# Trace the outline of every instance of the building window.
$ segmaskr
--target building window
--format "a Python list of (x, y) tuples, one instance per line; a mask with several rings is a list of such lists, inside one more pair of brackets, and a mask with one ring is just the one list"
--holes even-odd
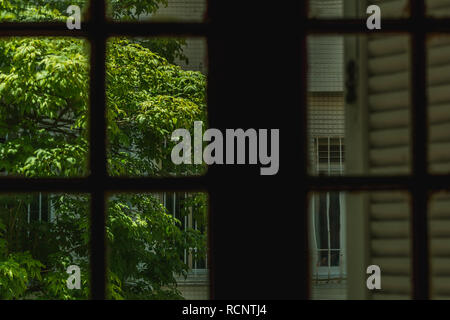
[(49, 196), (41, 193), (34, 195), (32, 195), (32, 199), (28, 206), (27, 212), (28, 216), (28, 222), (34, 221), (45, 222), (49, 222), (50, 220), (51, 203), (49, 200)]
[(345, 149), (344, 146), (344, 138), (340, 137), (318, 137), (314, 139), (314, 150), (315, 172), (319, 175), (330, 175), (343, 174), (344, 172)]
[[(182, 230), (186, 230), (190, 229), (198, 231), (202, 234), (206, 235), (206, 224), (199, 221), (205, 219), (197, 219), (195, 210), (199, 208), (191, 206), (189, 201), (200, 194), (190, 194), (183, 192), (165, 192), (162, 197), (163, 199), (163, 203), (169, 214), (181, 222), (179, 226)], [(181, 258), (193, 272), (200, 270), (207, 270), (207, 255), (204, 257), (196, 257), (198, 248), (194, 247), (189, 249), (191, 251), (185, 250)]]

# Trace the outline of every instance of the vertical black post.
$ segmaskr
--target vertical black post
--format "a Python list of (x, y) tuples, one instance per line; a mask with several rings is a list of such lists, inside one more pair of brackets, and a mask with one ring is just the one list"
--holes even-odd
[[(208, 124), (210, 127), (214, 127), (217, 115), (216, 115), (214, 106), (216, 103), (215, 97), (218, 97), (216, 82), (211, 79), (216, 79), (220, 75), (216, 74), (215, 63), (219, 52), (217, 39), (214, 36), (216, 27), (213, 25), (214, 19), (218, 13), (217, 2), (206, 0), (207, 8), (206, 19), (211, 25), (206, 39), (207, 43), (207, 64), (208, 76), (207, 80), (208, 114)], [(215, 209), (216, 197), (211, 192), (210, 183), (208, 183), (208, 217), (207, 221), (208, 225), (207, 231), (208, 241), (208, 263), (207, 267), (209, 271), (209, 298), (212, 300), (216, 298), (216, 269), (215, 265), (217, 260), (216, 257), (217, 251), (212, 249), (215, 248), (215, 231), (218, 227), (218, 224), (213, 213), (217, 211)], [(214, 181), (215, 168), (211, 165), (208, 170), (207, 182)]]
[[(299, 129), (301, 138), (299, 148), (300, 154), (298, 166), (300, 173), (300, 181), (307, 181), (308, 147), (307, 108), (308, 110), (307, 97), (307, 92), (308, 88), (307, 81), (307, 32), (306, 28), (308, 16), (309, 1), (300, 2), (299, 13), (300, 11), (300, 25), (298, 37), (299, 37), (299, 59), (300, 63), (299, 76), (300, 81), (299, 86), (300, 115), (299, 122)], [(310, 296), (310, 278), (309, 257), (308, 228), (308, 191), (307, 186), (304, 182), (300, 188), (300, 198), (299, 202), (300, 214), (303, 214), (300, 227), (301, 236), (300, 249), (300, 260), (302, 264), (302, 270), (300, 270), (301, 280), (299, 294), (299, 299), (308, 299)]]
[(90, 239), (91, 287), (91, 299), (102, 300), (106, 298), (106, 262), (105, 229), (105, 194), (104, 189), (106, 182), (107, 173), (106, 166), (106, 143), (105, 88), (105, 60), (106, 56), (105, 17), (105, 0), (96, 0), (91, 2), (90, 23), (91, 21), (89, 38), (91, 47), (90, 92), (90, 183), (93, 188), (91, 195), (91, 235)]
[(412, 165), (414, 184), (411, 191), (412, 195), (412, 230), (413, 249), (412, 253), (413, 269), (413, 298), (419, 300), (429, 299), (429, 267), (428, 244), (427, 201), (428, 191), (427, 187), (428, 175), (428, 151), (427, 146), (428, 138), (427, 103), (427, 86), (426, 37), (426, 33), (421, 29), (424, 24), (425, 16), (425, 5), (423, 0), (411, 0), (411, 16), (416, 27), (412, 36), (412, 46), (411, 50), (412, 58), (411, 100), (412, 104), (412, 115), (411, 119), (412, 135)]

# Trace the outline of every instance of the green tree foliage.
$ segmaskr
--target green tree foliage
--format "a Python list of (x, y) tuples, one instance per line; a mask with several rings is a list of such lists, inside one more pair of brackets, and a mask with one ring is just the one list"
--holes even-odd
[[(11, 176), (40, 177), (63, 177), (85, 176), (89, 174), (88, 166), (89, 46), (81, 39), (48, 37), (44, 38), (9, 38), (0, 40), (0, 137), (7, 137), (0, 141), (0, 170)], [(172, 144), (170, 134), (176, 127), (192, 128), (194, 120), (206, 120), (206, 77), (198, 72), (185, 71), (170, 62), (180, 57), (181, 47), (171, 42), (148, 43), (143, 40), (117, 39), (109, 40), (107, 47), (106, 95), (109, 145), (108, 150), (108, 170), (111, 175), (129, 176), (183, 174), (195, 174), (203, 171), (203, 166), (176, 167), (171, 164), (169, 156)], [(32, 196), (1, 196), (0, 201), (0, 299), (36, 298), (41, 299), (85, 299), (89, 293), (89, 199), (87, 195), (60, 194), (51, 198), (56, 221), (46, 222), (27, 221), (27, 208)], [(181, 258), (186, 249), (197, 248), (199, 258), (205, 254), (206, 240), (204, 234), (192, 229), (182, 230), (180, 221), (171, 216), (154, 194), (118, 194), (108, 201), (107, 233), (109, 264), (109, 294), (111, 298), (157, 299), (182, 298), (176, 286), (176, 275), (187, 275), (188, 267)], [(52, 20), (65, 21), (68, 3), (83, 5), (85, 1), (0, 0), (0, 21), (31, 21)], [(116, 18), (136, 19), (139, 15), (155, 12), (159, 5), (166, 5), (166, 0), (142, 0), (120, 1), (111, 1), (111, 10)], [(185, 201), (184, 214), (191, 210), (201, 225), (205, 218), (206, 198), (202, 195), (191, 195)], [(82, 273), (82, 290), (70, 290), (66, 288), (67, 267), (73, 264), (80, 266)], [(150, 51), (151, 46), (159, 46), (159, 52)], [(163, 52), (170, 60), (158, 53)]]
[[(16, 21), (31, 22), (54, 21), (65, 22), (67, 19), (66, 9), (71, 5), (78, 5), (82, 10), (84, 17), (89, 13), (88, 0), (0, 0), (0, 22), (9, 22)], [(167, 0), (107, 0), (108, 10), (108, 15), (114, 19), (122, 21), (133, 21), (144, 15), (149, 15), (153, 14), (162, 6), (167, 6)], [(153, 52), (165, 58), (171, 63), (175, 63), (176, 60), (188, 62), (187, 58), (183, 52), (183, 47), (187, 45), (184, 39), (168, 38), (163, 39), (159, 38), (150, 38), (146, 39), (139, 39), (134, 41), (149, 49)]]

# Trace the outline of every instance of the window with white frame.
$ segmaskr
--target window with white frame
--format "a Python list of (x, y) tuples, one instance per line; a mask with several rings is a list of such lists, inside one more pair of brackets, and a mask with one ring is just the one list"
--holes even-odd
[[(188, 206), (185, 206), (185, 202), (189, 195), (188, 193), (182, 192), (165, 192), (162, 196), (164, 206), (170, 214), (181, 222), (180, 227), (184, 230), (191, 229), (199, 231), (204, 234), (206, 233), (206, 226), (200, 223), (198, 219), (196, 219), (192, 207)], [(196, 257), (197, 248), (191, 248), (191, 252), (185, 251), (182, 258), (191, 270), (207, 270), (207, 255), (204, 258)]]
[(344, 148), (344, 137), (315, 137), (314, 140), (314, 154), (315, 170), (318, 175), (330, 175), (343, 174), (344, 170), (345, 149)]
[[(329, 280), (336, 278), (340, 279), (344, 278), (344, 263), (345, 233), (343, 229), (345, 224), (345, 201), (343, 192), (324, 192), (313, 194), (311, 204), (312, 240), (312, 259), (313, 275), (316, 280), (324, 279)], [(344, 138), (335, 136), (329, 137), (317, 137), (313, 138), (314, 146), (314, 168), (317, 175), (327, 176), (328, 175), (340, 175), (344, 173), (344, 161), (345, 157)]]
[(39, 222), (51, 222), (51, 204), (50, 197), (45, 194), (40, 193), (32, 195), (31, 200), (27, 207), (27, 219), (29, 223), (38, 221)]

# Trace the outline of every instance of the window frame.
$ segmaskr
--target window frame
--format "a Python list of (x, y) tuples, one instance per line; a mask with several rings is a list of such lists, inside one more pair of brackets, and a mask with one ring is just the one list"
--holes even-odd
[[(296, 291), (299, 299), (307, 299), (309, 295), (308, 253), (307, 228), (308, 192), (394, 190), (408, 190), (412, 196), (413, 282), (413, 299), (429, 299), (429, 274), (427, 212), (428, 197), (430, 192), (450, 188), (450, 180), (447, 175), (429, 175), (427, 164), (427, 144), (428, 140), (426, 66), (426, 34), (434, 32), (450, 32), (450, 19), (439, 19), (427, 17), (424, 2), (420, 0), (410, 0), (410, 18), (383, 20), (381, 30), (371, 31), (367, 29), (365, 19), (339, 19), (321, 20), (308, 18), (308, 0), (297, 3), (296, 20), (289, 25), (300, 45), (294, 49), (301, 62), (297, 71), (299, 91), (296, 96), (295, 103), (300, 102), (295, 113), (299, 129), (296, 138), (299, 143), (295, 156), (298, 169), (296, 179), (303, 182), (299, 189), (299, 207), (304, 209), (299, 231), (306, 235), (300, 238), (297, 247), (301, 261), (299, 273), (306, 275), (300, 279)], [(413, 130), (412, 161), (412, 174), (408, 176), (387, 176), (383, 177), (363, 176), (356, 177), (344, 176), (334, 176), (316, 177), (308, 175), (307, 168), (308, 159), (307, 126), (307, 52), (306, 37), (311, 34), (365, 34), (374, 32), (381, 33), (407, 33), (411, 35), (412, 67), (412, 126)], [(221, 24), (229, 18), (220, 13), (219, 1), (207, 1), (208, 18), (202, 23), (125, 22), (108, 22), (105, 13), (105, 0), (91, 1), (90, 19), (82, 24), (81, 30), (68, 30), (64, 23), (0, 23), (0, 36), (62, 36), (87, 38), (91, 44), (90, 97), (90, 175), (82, 178), (53, 179), (37, 179), (0, 177), (0, 193), (47, 192), (64, 192), (87, 193), (91, 194), (91, 298), (97, 300), (106, 299), (105, 201), (108, 194), (120, 192), (169, 191), (179, 190), (188, 191), (213, 192), (212, 187), (220, 174), (210, 169), (206, 175), (199, 177), (167, 178), (123, 178), (109, 177), (106, 170), (105, 65), (106, 39), (112, 36), (160, 36), (203, 37), (207, 39), (209, 61), (216, 61), (216, 57), (220, 52), (220, 42), (210, 40), (220, 33), (215, 18), (219, 17)], [(210, 237), (219, 226), (217, 219), (208, 226), (210, 242), (211, 299), (217, 295), (214, 262), (219, 253), (211, 248), (218, 239)], [(210, 62), (208, 77), (209, 118), (215, 117), (214, 105), (220, 97), (211, 100), (219, 91), (220, 81), (214, 82), (219, 75), (210, 67), (215, 65)], [(214, 197), (210, 197), (210, 208), (215, 206)], [(268, 23), (263, 18), (260, 23)]]
[(107, 175), (106, 142), (106, 98), (105, 83), (106, 61), (106, 42), (108, 38), (116, 36), (143, 37), (175, 36), (182, 37), (200, 37), (208, 39), (208, 18), (203, 22), (172, 23), (168, 22), (119, 22), (108, 19), (106, 15), (106, 0), (89, 0), (90, 8), (88, 20), (83, 22), (80, 30), (69, 30), (65, 23), (49, 22), (25, 22), (0, 23), (0, 37), (29, 36), (60, 36), (84, 38), (90, 43), (89, 137), (89, 165), (90, 173), (87, 177), (73, 178), (39, 178), (35, 179), (4, 176), (0, 177), (0, 193), (60, 192), (85, 193), (91, 196), (90, 211), (91, 224), (90, 233), (90, 253), (91, 279), (90, 298), (94, 300), (103, 300), (108, 298), (106, 294), (107, 281), (106, 234), (105, 228), (106, 214), (106, 200), (110, 194), (120, 192), (145, 192), (169, 190), (199, 191), (204, 193), (207, 189), (207, 177), (159, 178), (154, 177), (132, 178), (112, 177)]

